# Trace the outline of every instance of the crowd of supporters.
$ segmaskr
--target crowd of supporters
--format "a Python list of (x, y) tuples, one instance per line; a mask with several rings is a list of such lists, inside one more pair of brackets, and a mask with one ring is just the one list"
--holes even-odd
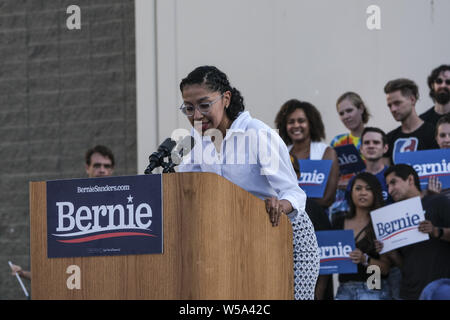
[[(337, 114), (348, 131), (333, 138), (330, 145), (324, 144), (325, 127), (319, 111), (312, 103), (293, 99), (282, 105), (275, 119), (275, 123), (281, 137), (288, 147), (294, 168), (299, 178), (301, 173), (298, 160), (332, 160), (332, 165), (323, 198), (308, 198), (306, 209), (316, 230), (345, 229), (354, 231), (356, 248), (349, 256), (358, 267), (357, 274), (339, 274), (339, 286), (335, 298), (331, 289), (330, 276), (320, 275), (317, 282), (315, 295), (316, 299), (418, 299), (432, 296), (429, 290), (440, 290), (447, 293), (446, 297), (450, 299), (450, 288), (448, 284), (450, 275), (450, 189), (443, 189), (439, 177), (434, 176), (429, 179), (427, 188), (422, 190), (417, 172), (409, 165), (399, 163), (396, 157), (399, 153), (435, 149), (450, 149), (450, 65), (441, 65), (432, 71), (428, 78), (429, 94), (435, 104), (424, 113), (418, 116), (415, 106), (419, 98), (419, 89), (415, 82), (409, 79), (401, 78), (390, 81), (385, 85), (386, 104), (393, 117), (401, 125), (386, 134), (383, 128), (370, 126), (370, 113), (362, 98), (356, 92), (346, 92), (337, 99), (336, 106)], [(430, 234), (429, 240), (381, 254), (382, 243), (376, 240), (369, 212), (378, 208), (417, 196), (421, 197), (426, 219), (418, 227), (419, 231)], [(340, 174), (337, 154), (334, 148), (350, 144), (355, 145), (367, 167), (361, 173)], [(382, 285), (380, 290), (369, 289), (365, 283), (369, 276), (365, 271), (369, 265), (379, 265), (382, 276)]]

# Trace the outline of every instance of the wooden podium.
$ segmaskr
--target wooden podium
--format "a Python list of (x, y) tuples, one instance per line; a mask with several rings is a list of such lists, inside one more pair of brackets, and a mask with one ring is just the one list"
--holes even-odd
[[(283, 216), (278, 227), (272, 227), (265, 209), (264, 202), (220, 176), (210, 173), (175, 173), (162, 176), (163, 200), (163, 254), (154, 254), (66, 258), (47, 258), (46, 182), (31, 182), (30, 187), (32, 299), (197, 299), (201, 300), (222, 299), (293, 299), (293, 282), (292, 229), (288, 218)], [(81, 289), (68, 289), (67, 280), (71, 276), (66, 271), (71, 264), (80, 267)]]

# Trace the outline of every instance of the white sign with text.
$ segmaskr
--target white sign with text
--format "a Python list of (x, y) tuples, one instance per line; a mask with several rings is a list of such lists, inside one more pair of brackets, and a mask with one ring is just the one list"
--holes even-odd
[(371, 218), (377, 240), (382, 241), (383, 243), (383, 250), (379, 253), (385, 253), (392, 250), (415, 243), (427, 240), (429, 239), (429, 235), (418, 231), (418, 226), (420, 222), (425, 220), (424, 213), (420, 197), (415, 197), (410, 199), (404, 200), (378, 209), (371, 212)]

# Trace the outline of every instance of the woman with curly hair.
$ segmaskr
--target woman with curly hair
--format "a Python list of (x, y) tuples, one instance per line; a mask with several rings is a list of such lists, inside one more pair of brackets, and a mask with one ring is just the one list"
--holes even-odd
[(334, 202), (339, 172), (338, 158), (334, 149), (321, 141), (325, 138), (325, 131), (323, 122), (320, 113), (315, 106), (307, 102), (291, 99), (282, 105), (275, 119), (275, 123), (281, 137), (288, 147), (291, 156), (297, 161), (293, 161), (294, 169), (298, 167), (298, 160), (306, 159), (309, 160), (333, 160), (332, 165), (325, 191), (323, 197), (314, 200), (325, 209), (329, 207)]
[[(249, 112), (245, 111), (243, 99), (239, 91), (231, 86), (225, 73), (212, 66), (203, 66), (197, 68), (181, 81), (180, 86), (183, 102), (180, 109), (187, 117), (192, 126), (191, 135), (205, 137), (198, 141), (191, 152), (194, 156), (183, 161), (178, 170), (183, 172), (190, 171), (213, 172), (222, 176), (258, 197), (265, 200), (266, 208), (273, 226), (277, 226), (281, 214), (287, 214), (294, 226), (294, 299), (314, 299), (314, 289), (318, 274), (319, 268), (318, 248), (313, 226), (305, 210), (306, 195), (298, 185), (295, 173), (290, 162), (288, 151), (284, 143), (272, 129), (262, 122), (251, 117)], [(265, 132), (271, 137), (267, 140), (256, 134), (256, 140), (252, 143), (235, 145), (231, 140), (245, 138), (248, 132)], [(207, 164), (203, 157), (201, 161), (195, 162), (195, 148), (201, 148), (207, 150), (213, 161)], [(227, 159), (232, 159), (243, 154), (246, 162), (238, 165), (227, 163)], [(276, 168), (268, 168), (265, 164), (267, 159), (276, 161)], [(270, 149), (270, 157), (262, 150)], [(251, 163), (246, 161), (254, 157), (256, 161)]]

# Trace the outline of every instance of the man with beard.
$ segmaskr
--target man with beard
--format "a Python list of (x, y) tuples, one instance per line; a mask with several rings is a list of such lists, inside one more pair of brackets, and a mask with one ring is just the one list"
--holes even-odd
[(406, 79), (397, 79), (388, 82), (384, 88), (384, 92), (386, 93), (387, 103), (391, 113), (395, 120), (401, 122), (401, 126), (388, 133), (389, 148), (385, 156), (390, 158), (391, 163), (395, 163), (395, 157), (396, 153), (407, 152), (412, 152), (420, 150), (435, 149), (439, 148), (434, 138), (435, 129), (433, 125), (420, 119), (415, 110), (415, 105), (419, 98), (419, 93), (418, 86), (412, 80)]
[(443, 115), (450, 113), (450, 65), (442, 65), (435, 69), (434, 69), (428, 78), (427, 82), (430, 89), (430, 93), (429, 94), (435, 104), (435, 105), (428, 110), (424, 113), (420, 115), (421, 119), (434, 125), (435, 126), (440, 117)]

